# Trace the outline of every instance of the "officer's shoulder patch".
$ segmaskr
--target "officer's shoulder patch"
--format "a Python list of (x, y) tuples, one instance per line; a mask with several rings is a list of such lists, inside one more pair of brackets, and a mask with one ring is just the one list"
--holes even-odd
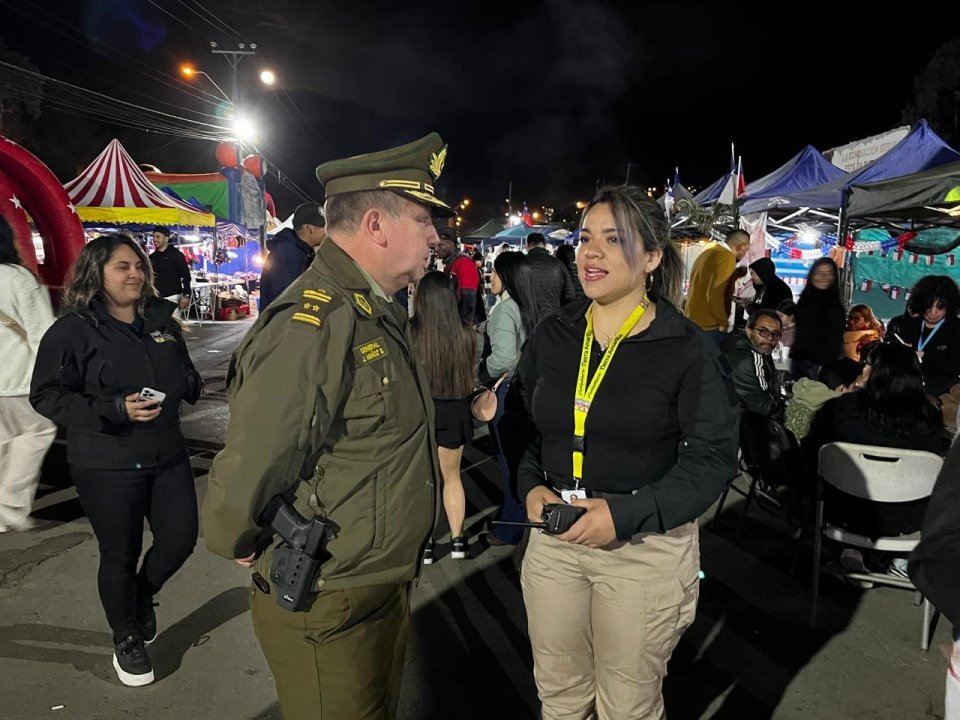
[(353, 295), (353, 299), (356, 307), (368, 316), (373, 315), (373, 309), (365, 294), (356, 291)]
[(301, 294), (298, 304), (294, 306), (294, 311), (290, 319), (291, 325), (304, 325), (319, 329), (333, 310), (343, 304), (343, 300), (337, 293), (328, 291), (324, 289), (304, 289)]
[(379, 336), (360, 345), (353, 348), (354, 355), (361, 366), (369, 364), (387, 355), (388, 349), (383, 337)]

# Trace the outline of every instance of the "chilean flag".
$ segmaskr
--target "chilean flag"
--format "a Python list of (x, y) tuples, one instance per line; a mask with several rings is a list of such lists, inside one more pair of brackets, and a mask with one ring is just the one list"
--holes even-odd
[(523, 209), (521, 216), (521, 219), (524, 225), (532, 227), (533, 225), (532, 217), (528, 208), (526, 204), (524, 204)]
[(740, 197), (745, 193), (745, 183), (742, 168), (742, 157), (738, 159), (737, 167), (731, 169), (730, 176), (717, 201), (722, 204), (729, 205), (735, 204), (735, 200)]

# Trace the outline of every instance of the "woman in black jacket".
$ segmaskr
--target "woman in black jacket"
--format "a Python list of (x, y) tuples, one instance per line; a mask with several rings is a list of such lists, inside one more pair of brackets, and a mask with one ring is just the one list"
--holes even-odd
[(699, 549), (697, 520), (736, 474), (738, 440), (735, 393), (713, 342), (675, 309), (682, 277), (680, 256), (670, 240), (661, 208), (635, 187), (602, 188), (584, 211), (577, 266), (587, 300), (575, 302), (540, 323), (523, 350), (507, 411), (512, 439), (523, 438), (527, 446), (517, 469), (518, 493), (532, 522), (540, 519), (545, 505), (567, 501), (587, 511), (566, 533), (555, 535), (533, 533), (523, 562), (522, 583), (543, 716), (661, 717), (663, 706), (661, 684), (671, 652), (694, 617), (698, 595)]
[[(195, 402), (201, 393), (201, 380), (190, 359), (179, 322), (173, 319), (174, 304), (156, 297), (149, 260), (137, 243), (122, 235), (106, 235), (89, 242), (77, 260), (63, 298), (62, 314), (42, 339), (31, 385), (30, 401), (38, 412), (67, 429), (68, 459), (79, 497), (99, 542), (101, 555), (98, 577), (99, 594), (115, 642), (114, 667), (125, 686), (140, 686), (153, 681), (153, 669), (143, 644), (153, 641), (157, 631), (152, 598), (191, 554), (199, 531), (193, 475), (179, 424), (180, 401)], [(145, 517), (149, 520), (154, 541), (138, 571)], [(139, 399), (144, 388), (152, 389), (155, 400)]]
[(795, 311), (795, 335), (790, 354), (790, 373), (795, 380), (804, 377), (817, 380), (821, 367), (839, 358), (843, 351), (843, 337), (846, 327), (846, 315), (840, 294), (839, 271), (834, 261), (828, 258), (822, 258), (814, 262), (808, 274), (807, 283), (797, 303)]
[(907, 319), (903, 320), (893, 340), (901, 340), (912, 347), (920, 358), (926, 394), (936, 397), (949, 392), (952, 387), (960, 382), (960, 319), (956, 316), (960, 308), (960, 290), (952, 278), (942, 275), (924, 277), (913, 286), (907, 305)]
[(789, 285), (776, 275), (776, 268), (774, 262), (769, 258), (764, 257), (753, 262), (749, 267), (756, 294), (752, 302), (745, 308), (748, 316), (761, 309), (777, 311), (784, 301), (793, 299), (793, 295)]

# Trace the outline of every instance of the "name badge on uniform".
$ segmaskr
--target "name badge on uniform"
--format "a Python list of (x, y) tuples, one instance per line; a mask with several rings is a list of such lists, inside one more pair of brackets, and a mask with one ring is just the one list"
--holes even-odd
[(561, 490), (561, 496), (563, 501), (569, 504), (575, 499), (583, 500), (587, 498), (586, 490), (582, 488), (574, 490), (573, 489), (567, 490)]
[(388, 355), (388, 350), (382, 336), (381, 336), (353, 348), (355, 356), (360, 365), (367, 365), (379, 359)]
[(176, 337), (172, 335), (158, 330), (153, 332), (148, 335), (157, 343), (172, 342), (176, 342)]

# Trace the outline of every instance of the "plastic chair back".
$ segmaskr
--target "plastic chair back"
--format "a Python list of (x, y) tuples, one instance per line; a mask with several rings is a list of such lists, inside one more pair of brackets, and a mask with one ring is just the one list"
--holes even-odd
[(828, 443), (819, 450), (819, 472), (824, 482), (850, 495), (875, 502), (896, 503), (919, 500), (930, 496), (943, 462), (941, 457), (931, 452), (846, 443)]

